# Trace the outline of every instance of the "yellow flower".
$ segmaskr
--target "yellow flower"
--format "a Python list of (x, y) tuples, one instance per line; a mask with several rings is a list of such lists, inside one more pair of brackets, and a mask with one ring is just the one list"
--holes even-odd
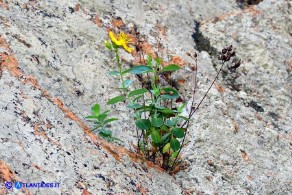
[(130, 38), (124, 33), (123, 32), (121, 33), (117, 36), (111, 31), (109, 32), (109, 36), (112, 42), (119, 46), (122, 46), (127, 52), (131, 53), (134, 49), (129, 47), (128, 45), (130, 42)]

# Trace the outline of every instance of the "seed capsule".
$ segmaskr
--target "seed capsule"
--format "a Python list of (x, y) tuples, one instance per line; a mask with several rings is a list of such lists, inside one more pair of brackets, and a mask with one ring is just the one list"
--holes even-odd
[(228, 49), (224, 48), (222, 50), (222, 54), (226, 54), (227, 50)]

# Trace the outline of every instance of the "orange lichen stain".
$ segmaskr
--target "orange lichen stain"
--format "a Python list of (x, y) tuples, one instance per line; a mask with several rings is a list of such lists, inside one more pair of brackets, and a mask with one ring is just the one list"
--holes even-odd
[(157, 171), (162, 172), (166, 171), (157, 165), (149, 161), (147, 161), (147, 165), (148, 167), (153, 168)]
[(16, 179), (16, 178), (12, 170), (9, 166), (9, 165), (4, 162), (5, 161), (0, 160), (0, 180), (1, 182), (6, 181), (15, 181)]
[(231, 119), (234, 126), (234, 133), (238, 133), (240, 130), (238, 125), (234, 119)]
[[(7, 181), (12, 182), (18, 181), (23, 182), (21, 179), (17, 178), (10, 167), (5, 161), (1, 160), (0, 161), (0, 183), (3, 183)], [(29, 195), (33, 194), (30, 192), (25, 188), (21, 188), (21, 192), (23, 192), (23, 194)], [(0, 187), (0, 194), (8, 194), (7, 190), (3, 186), (2, 190)]]
[(93, 22), (99, 27), (103, 27), (103, 25), (102, 21), (97, 14), (93, 19)]
[(119, 19), (112, 19), (111, 22), (112, 26), (115, 27), (119, 28), (124, 26), (125, 24), (122, 19), (118, 18)]
[(185, 79), (180, 79), (176, 81), (181, 85), (184, 85), (186, 81)]
[(147, 190), (140, 185), (142, 184), (136, 184), (136, 188), (144, 195), (145, 195), (149, 194), (147, 192), (149, 191)]
[(44, 137), (46, 140), (50, 140), (49, 139), (44, 130), (40, 125), (42, 125), (42, 123), (40, 122), (36, 123), (35, 123), (33, 127), (34, 131), (34, 133), (35, 135)]
[(219, 21), (225, 20), (231, 17), (238, 16), (245, 14), (251, 14), (253, 16), (257, 15), (262, 14), (262, 11), (256, 9), (256, 8), (252, 6), (248, 8), (247, 8), (242, 11), (238, 11), (230, 12), (226, 14), (221, 15), (221, 16), (210, 19), (205, 20), (201, 22), (201, 25), (209, 23), (215, 23)]
[(243, 160), (247, 162), (250, 162), (251, 161), (249, 157), (245, 151), (244, 150), (240, 150), (242, 155)]
[(83, 188), (82, 195), (91, 195), (91, 193), (89, 193), (85, 188), (84, 190)]
[(168, 62), (163, 62), (162, 64), (163, 66), (167, 66), (171, 64), (175, 64), (181, 66), (181, 67), (185, 65), (186, 64), (185, 61), (178, 56), (172, 56), (171, 60)]
[(80, 10), (80, 5), (78, 4), (77, 3), (74, 7), (74, 11), (77, 12)]
[(222, 94), (225, 92), (224, 88), (220, 85), (216, 83), (214, 83), (215, 87), (218, 91), (219, 92)]
[(34, 167), (39, 170), (44, 171), (42, 172), (47, 172), (47, 170), (46, 170), (42, 167), (36, 164), (33, 164), (30, 166)]
[(153, 48), (148, 42), (143, 42), (142, 44), (141, 42), (141, 47), (142, 51), (146, 56), (149, 55), (153, 58), (156, 58), (157, 57)]
[(3, 9), (9, 10), (9, 7), (7, 3), (2, 0), (0, 0), (0, 7), (5, 8)]
[(20, 77), (21, 73), (21, 72), (18, 68), (18, 63), (14, 56), (10, 55), (9, 55), (6, 53), (1, 53), (1, 60), (0, 64), (1, 68), (6, 68), (13, 76)]

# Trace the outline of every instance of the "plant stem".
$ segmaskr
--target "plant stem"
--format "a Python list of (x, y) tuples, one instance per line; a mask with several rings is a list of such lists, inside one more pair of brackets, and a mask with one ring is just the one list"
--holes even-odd
[(119, 70), (119, 72), (122, 83), (123, 90), (127, 90), (126, 89), (123, 76), (122, 71), (122, 67), (120, 62), (120, 58), (118, 53), (118, 49), (115, 49), (115, 55)]
[[(221, 66), (219, 71), (218, 71), (216, 76), (211, 84), (203, 97), (199, 103), (195, 108), (196, 109), (191, 108), (188, 118), (189, 119), (193, 116), (194, 113), (198, 110), (200, 105), (201, 105), (203, 101), (206, 97), (210, 90), (214, 84), (216, 80), (217, 80), (219, 75), (222, 70), (223, 67), (225, 63), (224, 61)], [(170, 169), (169, 168), (169, 173), (173, 168), (181, 151), (183, 145), (185, 141), (186, 136), (188, 128), (190, 123), (188, 119), (188, 121), (185, 121), (181, 127), (184, 127), (182, 126), (187, 125), (186, 128), (186, 130), (182, 141), (181, 146), (177, 155)], [(192, 103), (192, 107), (194, 102), (194, 100)]]

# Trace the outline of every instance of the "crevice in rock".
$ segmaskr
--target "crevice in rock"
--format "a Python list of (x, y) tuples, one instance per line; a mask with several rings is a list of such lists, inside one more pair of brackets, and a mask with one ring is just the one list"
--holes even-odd
[(249, 6), (256, 5), (263, 1), (264, 0), (236, 0), (236, 2), (241, 9), (244, 9)]
[[(192, 37), (196, 45), (195, 48), (197, 50), (200, 52), (202, 51), (206, 51), (210, 56), (212, 61), (212, 64), (215, 70), (218, 71), (219, 64), (221, 63), (217, 58), (220, 52), (219, 50), (212, 46), (208, 38), (205, 37), (200, 30), (200, 22), (196, 21), (194, 21), (194, 28), (195, 32), (192, 35)], [(241, 84), (237, 84), (235, 80), (239, 77), (238, 76), (237, 74), (230, 74), (228, 71), (228, 70), (223, 69), (222, 72), (222, 77), (226, 85), (230, 86), (230, 88), (231, 90), (240, 91)]]
[[(205, 37), (204, 36), (200, 30), (200, 22), (199, 22), (195, 20), (194, 23), (194, 28), (195, 32), (192, 35), (192, 37), (194, 41), (196, 44), (195, 49), (199, 51), (199, 52), (204, 51), (206, 51), (212, 58), (217, 56), (219, 52), (217, 49), (212, 46), (211, 45), (209, 39)], [(213, 66), (215, 65), (214, 63)]]

